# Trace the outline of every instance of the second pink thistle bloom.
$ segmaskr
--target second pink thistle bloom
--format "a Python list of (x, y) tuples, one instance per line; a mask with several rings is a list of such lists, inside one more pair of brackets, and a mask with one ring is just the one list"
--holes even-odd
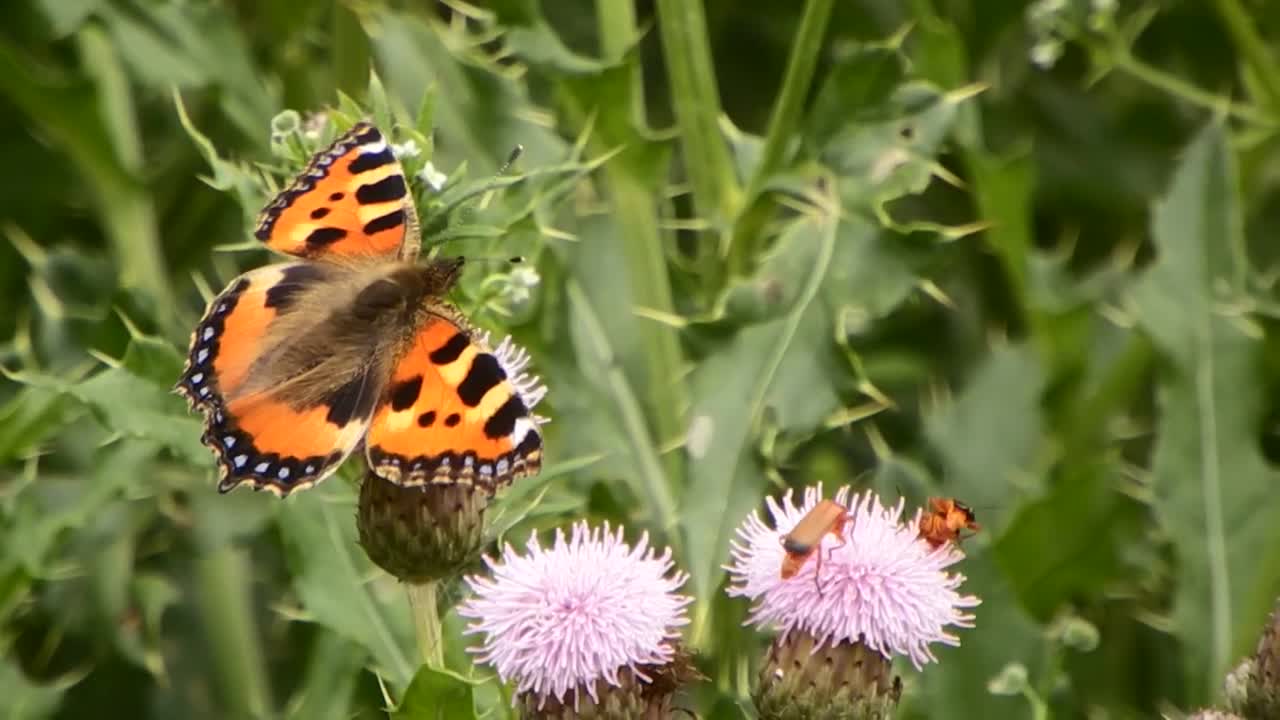
[[(902, 522), (903, 502), (888, 508), (871, 492), (851, 496), (847, 487), (836, 493), (835, 501), (848, 508), (848, 518), (839, 535), (824, 534), (813, 553), (792, 578), (782, 579), (781, 571), (786, 554), (781, 541), (822, 499), (821, 487), (806, 489), (803, 502), (795, 505), (790, 492), (780, 501), (767, 499), (771, 525), (757, 513), (744, 520), (731, 547), (729, 595), (754, 600), (748, 623), (781, 629), (763, 666), (756, 701), (762, 717), (783, 717), (773, 709), (804, 707), (816, 714), (851, 712), (857, 717), (890, 717), (901, 685), (891, 677), (890, 661), (893, 655), (908, 657), (917, 669), (937, 659), (930, 648), (933, 643), (959, 645), (959, 638), (948, 629), (972, 627), (974, 616), (965, 611), (981, 603), (977, 597), (958, 592), (965, 576), (946, 570), (965, 556), (952, 542), (933, 549), (919, 537), (919, 512), (912, 522)], [(831, 667), (863, 668), (862, 675), (831, 677)]]
[(896, 654), (910, 658), (917, 669), (936, 658), (928, 646), (934, 642), (958, 646), (959, 638), (947, 630), (947, 626), (972, 627), (973, 616), (964, 610), (980, 604), (979, 598), (957, 592), (965, 576), (944, 571), (965, 556), (950, 542), (934, 550), (918, 538), (917, 521), (902, 523), (903, 501), (888, 509), (870, 492), (849, 497), (848, 487), (838, 492), (835, 500), (850, 509), (842, 544), (834, 536), (824, 535), (821, 546), (793, 578), (784, 581), (779, 574), (785, 554), (780, 541), (821, 498), (820, 488), (808, 488), (803, 503), (794, 505), (789, 492), (782, 501), (766, 500), (775, 526), (771, 528), (755, 513), (738, 529), (738, 539), (732, 543), (730, 596), (745, 596), (756, 601), (749, 620), (756, 625), (772, 624), (786, 632), (798, 630), (811, 634), (820, 642), (859, 641), (886, 656)]

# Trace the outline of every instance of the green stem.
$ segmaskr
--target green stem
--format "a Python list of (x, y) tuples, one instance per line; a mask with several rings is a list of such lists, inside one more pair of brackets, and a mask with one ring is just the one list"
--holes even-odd
[(570, 280), (566, 289), (569, 300), (569, 308), (581, 318), (586, 334), (586, 339), (600, 367), (605, 369), (606, 384), (620, 417), (623, 432), (631, 447), (632, 459), (638, 464), (638, 472), (648, 507), (657, 515), (658, 524), (666, 535), (669, 544), (679, 553), (681, 549), (681, 538), (677, 532), (678, 516), (674, 496), (657, 454), (642, 408), (626, 376), (613, 357), (607, 338), (585, 292), (577, 282)]
[[(633, 0), (598, 0), (596, 12), (602, 59), (611, 63), (623, 63), (626, 55), (634, 46), (639, 36), (636, 24), (637, 20)], [(625, 63), (625, 71), (629, 90), (632, 116), (628, 119), (638, 127), (644, 127), (646, 115), (641, 65), (634, 60)], [(605, 166), (606, 172), (617, 163), (611, 163)]]
[(357, 15), (344, 0), (334, 0), (332, 7), (332, 32), (331, 55), (333, 72), (332, 76), (336, 89), (353, 97), (360, 97), (368, 86), (370, 75), (369, 55), (370, 51), (368, 39)]
[(1280, 111), (1280, 66), (1257, 31), (1255, 23), (1238, 0), (1213, 0), (1216, 8), (1244, 60), (1252, 71), (1254, 77), (1265, 97), (1266, 104), (1273, 112)]
[[(622, 238), (632, 305), (675, 315), (675, 304), (670, 284), (662, 233), (658, 225), (659, 210), (650, 179), (655, 177), (645, 161), (644, 142), (634, 128), (644, 122), (642, 77), (639, 63), (633, 59), (627, 63), (632, 102), (628, 117), (624, 108), (599, 108), (600, 141), (610, 147), (625, 146), (629, 148), (603, 168), (617, 217), (617, 226)], [(685, 362), (678, 335), (670, 328), (652, 321), (640, 321), (644, 339), (646, 408), (659, 444), (665, 444), (682, 435), (685, 429), (683, 414), (689, 403), (683, 372)], [(597, 13), (604, 57), (621, 59), (637, 36), (633, 3), (629, 0), (599, 0)], [(684, 487), (683, 453), (670, 453), (661, 459), (668, 489)]]
[(1031, 706), (1032, 712), (1032, 720), (1049, 720), (1049, 709), (1047, 704), (1035, 691), (1028, 687), (1024, 690), (1023, 694)]
[(225, 545), (203, 553), (196, 561), (196, 580), (201, 626), (205, 629), (219, 686), (224, 698), (223, 705), (229, 717), (242, 718), (262, 718), (270, 715), (268, 677), (264, 657), (252, 611), (250, 592), (251, 584), (245, 552)]
[(716, 228), (735, 214), (740, 192), (726, 142), (719, 130), (720, 106), (702, 3), (697, 0), (657, 0), (658, 26), (678, 125), (685, 168), (690, 180), (696, 213)]
[(1115, 68), (1127, 73), (1137, 79), (1192, 104), (1214, 112), (1220, 112), (1236, 119), (1260, 125), (1273, 126), (1277, 124), (1276, 119), (1252, 106), (1233, 102), (1215, 94), (1201, 89), (1173, 75), (1146, 64), (1125, 51), (1114, 53), (1111, 59)]
[[(117, 168), (129, 174), (124, 181), (100, 165), (95, 165), (81, 156), (97, 192), (101, 216), (116, 257), (120, 285), (125, 289), (141, 291), (152, 304), (152, 308), (163, 326), (174, 322), (172, 293), (161, 249), (153, 199), (140, 179), (146, 163), (136, 110), (127, 74), (116, 50), (101, 28), (90, 24), (78, 32), (77, 39), (83, 70), (95, 85), (98, 121), (111, 145), (110, 153)], [(73, 124), (63, 120), (65, 130), (74, 132)]]
[(411, 609), (418, 647), (423, 665), (434, 668), (444, 668), (444, 652), (440, 618), (437, 609), (437, 582), (428, 582), (421, 584), (405, 584)]
[(728, 260), (730, 275), (743, 275), (748, 271), (759, 251), (762, 229), (772, 215), (771, 209), (757, 202), (765, 183), (781, 164), (788, 146), (793, 140), (819, 57), (824, 47), (822, 42), (835, 0), (809, 0), (796, 33), (781, 89), (771, 115), (759, 162), (749, 181), (745, 196), (748, 210), (741, 215), (734, 227)]
[(597, 27), (599, 31), (602, 58), (608, 62), (619, 62), (637, 40), (635, 4), (629, 0), (598, 0), (597, 5)]
[(823, 39), (835, 0), (808, 0), (794, 40), (780, 93), (772, 111), (759, 162), (748, 185), (747, 200), (752, 200), (768, 178), (780, 165), (787, 147), (794, 139), (796, 126), (800, 118), (818, 60), (824, 48)]

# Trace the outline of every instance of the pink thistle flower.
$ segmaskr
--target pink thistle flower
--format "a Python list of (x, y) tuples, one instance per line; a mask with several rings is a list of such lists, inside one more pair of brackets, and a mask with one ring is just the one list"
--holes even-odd
[(758, 513), (747, 517), (731, 546), (732, 563), (728, 567), (732, 583), (727, 591), (730, 596), (745, 596), (755, 601), (747, 623), (778, 626), (785, 635), (797, 630), (813, 636), (818, 644), (861, 643), (890, 659), (890, 653), (908, 657), (917, 669), (936, 659), (929, 646), (934, 642), (957, 646), (960, 638), (946, 630), (947, 626), (973, 627), (973, 615), (962, 611), (980, 604), (978, 597), (960, 595), (957, 591), (965, 576), (944, 571), (965, 556), (952, 542), (934, 549), (918, 537), (919, 510), (911, 523), (902, 524), (903, 500), (890, 509), (883, 506), (877, 496), (869, 492), (849, 497), (849, 488), (840, 489), (835, 500), (849, 509), (841, 540), (825, 533), (814, 554), (791, 579), (783, 580), (780, 573), (785, 553), (780, 540), (822, 499), (821, 486), (805, 490), (804, 502), (795, 506), (790, 490), (782, 500), (766, 499), (774, 527), (767, 526)]
[(651, 682), (644, 670), (669, 664), (677, 654), (678, 627), (687, 624), (686, 607), (693, 599), (674, 592), (687, 581), (687, 574), (673, 570), (670, 549), (657, 556), (645, 532), (633, 549), (623, 541), (623, 529), (591, 528), (583, 521), (573, 525), (571, 540), (558, 528), (553, 547), (546, 550), (532, 534), (523, 556), (506, 544), (500, 559), (485, 558), (494, 578), (471, 576), (465, 579), (476, 595), (458, 608), (459, 615), (475, 620), (465, 632), (485, 634), (483, 646), (470, 649), (495, 668), (503, 681), (514, 680), (520, 694), (536, 694), (539, 707), (551, 696), (560, 704), (571, 691), (584, 689), (597, 702), (596, 680), (620, 687), (619, 673), (627, 669), (643, 682)]

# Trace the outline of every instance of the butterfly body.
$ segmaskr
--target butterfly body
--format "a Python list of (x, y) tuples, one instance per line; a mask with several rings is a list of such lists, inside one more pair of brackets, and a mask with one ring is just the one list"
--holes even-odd
[(218, 488), (225, 492), (242, 484), (284, 495), (322, 480), (362, 443), (374, 472), (398, 483), (476, 482), (491, 488), (538, 470), (542, 443), (531, 408), (546, 390), (521, 371), (529, 358), (506, 341), (495, 350), (444, 297), (461, 272), (461, 258), (417, 261), (417, 219), (400, 166), (377, 129), (362, 122), (316, 156), (299, 177), (265, 209), (254, 234), (272, 248), (301, 259), (252, 270), (231, 282), (211, 303), (193, 335), (187, 363), (177, 388), (205, 417), (204, 441), (216, 454), (223, 477)]

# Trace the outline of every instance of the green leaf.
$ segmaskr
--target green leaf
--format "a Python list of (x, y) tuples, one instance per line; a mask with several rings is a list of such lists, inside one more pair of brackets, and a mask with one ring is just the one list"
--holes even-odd
[[(635, 469), (624, 476), (634, 482), (633, 493), (646, 499), (647, 505), (637, 510), (651, 515), (646, 519), (668, 533), (676, 524), (676, 506), (669, 480), (664, 473), (657, 451), (657, 445), (648, 427), (639, 395), (635, 386), (622, 370), (617, 356), (598, 314), (578, 282), (570, 281), (567, 291), (572, 319), (570, 329), (579, 364), (598, 384), (599, 391), (608, 399), (612, 410), (608, 430), (616, 431), (630, 456), (628, 465)], [(618, 444), (603, 444), (599, 447), (615, 448)]]
[(884, 120), (876, 117), (904, 77), (904, 59), (895, 42), (856, 46), (849, 49), (829, 71), (815, 98), (813, 109), (809, 112), (807, 138), (821, 146), (826, 144), (831, 138), (854, 122), (864, 122), (869, 119)]
[[(969, 556), (948, 570), (964, 574), (968, 580), (958, 590), (963, 594), (978, 594), (982, 603), (971, 611), (975, 617), (975, 628), (953, 630), (960, 640), (959, 647), (932, 646), (938, 658), (938, 666), (926, 666), (920, 674), (916, 691), (908, 693), (903, 702), (902, 716), (927, 718), (931, 720), (969, 720), (973, 718), (1028, 718), (1024, 699), (998, 696), (988, 692), (987, 684), (1008, 662), (1019, 661), (1033, 666), (1033, 678), (1044, 652), (1044, 640), (1039, 627), (1022, 610), (990, 553), (971, 550)], [(923, 710), (918, 716), (913, 710)]]
[(50, 717), (56, 712), (61, 701), (64, 690), (58, 687), (37, 685), (25, 676), (15, 660), (7, 655), (4, 661), (0, 661), (0, 697), (4, 697), (5, 716), (7, 720), (37, 720)]
[(309, 653), (305, 675), (289, 706), (290, 710), (287, 716), (291, 720), (347, 720), (352, 717), (350, 706), (354, 690), (365, 659), (365, 653), (354, 643), (335, 633), (325, 632), (320, 634)]
[(181, 374), (185, 361), (184, 355), (168, 342), (151, 336), (135, 335), (120, 362), (123, 368), (137, 376), (151, 381), (160, 387), (170, 387)]
[(53, 390), (73, 398), (89, 410), (107, 430), (126, 436), (153, 441), (162, 445), (191, 464), (208, 464), (211, 457), (200, 441), (203, 425), (184, 406), (182, 400), (175, 395), (121, 367), (104, 370), (81, 382), (69, 382), (60, 378), (32, 373), (12, 374), (11, 378), (31, 386)]
[(0, 558), (18, 563), (33, 577), (43, 577), (54, 574), (50, 564), (60, 543), (66, 543), (65, 533), (86, 528), (94, 518), (100, 516), (126, 490), (144, 480), (156, 451), (155, 445), (140, 441), (117, 443), (97, 451), (93, 457), (95, 466), (87, 487), (78, 482), (54, 480), (46, 475), (44, 483), (18, 495), (13, 513), (5, 533), (6, 538)]
[(175, 87), (172, 96), (173, 102), (180, 122), (187, 135), (195, 145), (213, 173), (211, 177), (203, 177), (204, 182), (214, 189), (233, 192), (236, 199), (242, 209), (245, 225), (249, 226), (253, 215), (257, 213), (263, 202), (264, 189), (262, 185), (261, 174), (245, 165), (223, 159), (210, 139), (196, 128), (189, 116), (181, 96)]
[(104, 15), (104, 25), (131, 71), (143, 84), (161, 92), (174, 88), (212, 87), (217, 90), (217, 101), (224, 113), (248, 139), (264, 140), (274, 104), (252, 62), (251, 51), (235, 24), (235, 16), (229, 9), (217, 4), (193, 5), (149, 4), (132, 13), (107, 5)]
[[(723, 348), (700, 363), (690, 382), (695, 403), (690, 413), (690, 426), (707, 437), (688, 446), (691, 476), (699, 479), (687, 487), (681, 505), (687, 536), (689, 569), (700, 608), (708, 607), (710, 596), (719, 581), (732, 529), (757, 505), (761, 489), (758, 470), (750, 454), (749, 442), (769, 405), (798, 410), (830, 404), (831, 387), (812, 379), (825, 376), (814, 367), (832, 343), (832, 329), (809, 313), (834, 257), (839, 225), (835, 218), (803, 218), (794, 222), (778, 241), (790, 273), (784, 282), (800, 288), (784, 318), (743, 329)], [(807, 391), (789, 403), (776, 386), (780, 377), (794, 377), (809, 376)], [(795, 253), (809, 260), (792, 262)], [(724, 393), (726, 386), (741, 392)]]
[(1042, 490), (1041, 476), (1034, 465), (1041, 442), (1043, 422), (1040, 401), (1044, 383), (1043, 371), (1035, 352), (1024, 346), (1005, 346), (996, 349), (968, 381), (955, 401), (930, 418), (927, 424), (929, 439), (942, 455), (946, 468), (946, 492), (977, 508), (991, 508), (1001, 516), (1013, 510), (1008, 499), (1017, 492), (1037, 496)]
[(31, 453), (45, 438), (59, 430), (69, 419), (72, 413), (68, 412), (69, 400), (54, 388), (31, 385), (23, 388), (0, 407), (0, 461), (10, 461)]
[(605, 64), (591, 58), (574, 52), (568, 48), (544, 21), (539, 20), (535, 23), (527, 26), (511, 28), (507, 33), (506, 38), (507, 45), (514, 53), (530, 63), (561, 74), (569, 75), (594, 73), (606, 68)]
[(331, 480), (319, 488), (291, 497), (280, 512), (278, 521), (295, 588), (310, 619), (355, 642), (372, 656), (377, 670), (398, 687), (407, 687), (413, 675), (411, 627), (406, 597), (389, 577), (374, 568), (357, 543), (355, 523), (351, 511), (355, 499), (350, 487), (338, 480)]
[(1168, 193), (1152, 210), (1157, 258), (1133, 294), (1139, 321), (1171, 363), (1159, 379), (1158, 400), (1160, 411), (1152, 468), (1158, 510), (1175, 547), (1180, 570), (1173, 608), (1174, 631), (1186, 647), (1186, 702), (1202, 705), (1215, 695), (1228, 666), (1251, 647), (1259, 624), (1280, 588), (1280, 503), (1275, 472), (1267, 467), (1257, 445), (1263, 398), (1260, 392), (1260, 344), (1256, 330), (1231, 310), (1244, 297), (1246, 272), (1241, 215), (1235, 169), (1223, 125), (1214, 122), (1200, 133), (1184, 152)]
[(476, 718), (472, 694), (472, 685), (465, 679), (449, 671), (423, 666), (418, 671), (405, 694), (401, 703), (392, 716), (396, 720), (452, 720), (456, 718)]
[(107, 5), (106, 0), (38, 0), (34, 4), (46, 17), (52, 27), (53, 33), (57, 38), (65, 37), (76, 30), (97, 10)]
[(892, 225), (886, 206), (894, 200), (923, 192), (940, 170), (937, 157), (954, 124), (958, 108), (970, 95), (943, 92), (929, 84), (914, 82), (899, 86), (876, 114), (861, 122), (844, 124), (822, 148), (821, 158), (840, 178), (840, 195), (845, 208), (869, 208), (875, 211), (886, 224)]

